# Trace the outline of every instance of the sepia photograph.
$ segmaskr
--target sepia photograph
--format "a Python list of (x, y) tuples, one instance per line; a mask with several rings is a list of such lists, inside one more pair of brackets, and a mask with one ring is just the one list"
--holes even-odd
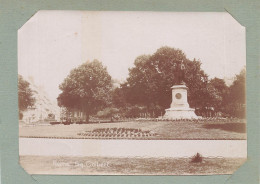
[(41, 10), (34, 14), (18, 31), (18, 87), (19, 127), (19, 164), (28, 174), (73, 175), (206, 175), (233, 174), (247, 159), (246, 80), (246, 28), (226, 12), (181, 12), (81, 11)]

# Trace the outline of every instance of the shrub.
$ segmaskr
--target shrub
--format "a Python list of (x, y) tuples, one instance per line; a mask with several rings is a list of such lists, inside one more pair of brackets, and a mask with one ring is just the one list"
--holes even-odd
[(70, 125), (72, 123), (68, 122), (63, 122), (62, 124), (66, 125)]
[(60, 124), (60, 122), (50, 122), (51, 126), (52, 125)]
[(202, 155), (199, 153), (198, 153), (192, 157), (191, 162), (194, 163), (201, 163), (203, 159)]

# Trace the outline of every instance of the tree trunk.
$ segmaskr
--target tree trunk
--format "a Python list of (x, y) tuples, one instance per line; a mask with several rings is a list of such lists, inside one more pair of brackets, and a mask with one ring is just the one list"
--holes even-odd
[(86, 123), (89, 123), (89, 114), (90, 113), (86, 112)]

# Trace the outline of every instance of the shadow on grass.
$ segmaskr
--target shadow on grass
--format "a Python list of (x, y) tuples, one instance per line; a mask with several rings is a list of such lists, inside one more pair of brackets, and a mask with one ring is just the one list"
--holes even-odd
[(210, 129), (219, 129), (231, 132), (242, 133), (246, 133), (246, 124), (244, 123), (222, 123), (220, 124), (207, 124), (203, 126), (203, 128)]

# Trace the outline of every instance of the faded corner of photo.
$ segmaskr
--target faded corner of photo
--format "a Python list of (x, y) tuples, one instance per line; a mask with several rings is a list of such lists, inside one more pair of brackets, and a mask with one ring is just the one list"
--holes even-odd
[(245, 28), (229, 14), (225, 12), (146, 12), (84, 11), (44, 11), (36, 12), (18, 31), (18, 94), (19, 116), (19, 163), (30, 174), (71, 175), (207, 175), (232, 174), (247, 160), (246, 99), (246, 53)]

